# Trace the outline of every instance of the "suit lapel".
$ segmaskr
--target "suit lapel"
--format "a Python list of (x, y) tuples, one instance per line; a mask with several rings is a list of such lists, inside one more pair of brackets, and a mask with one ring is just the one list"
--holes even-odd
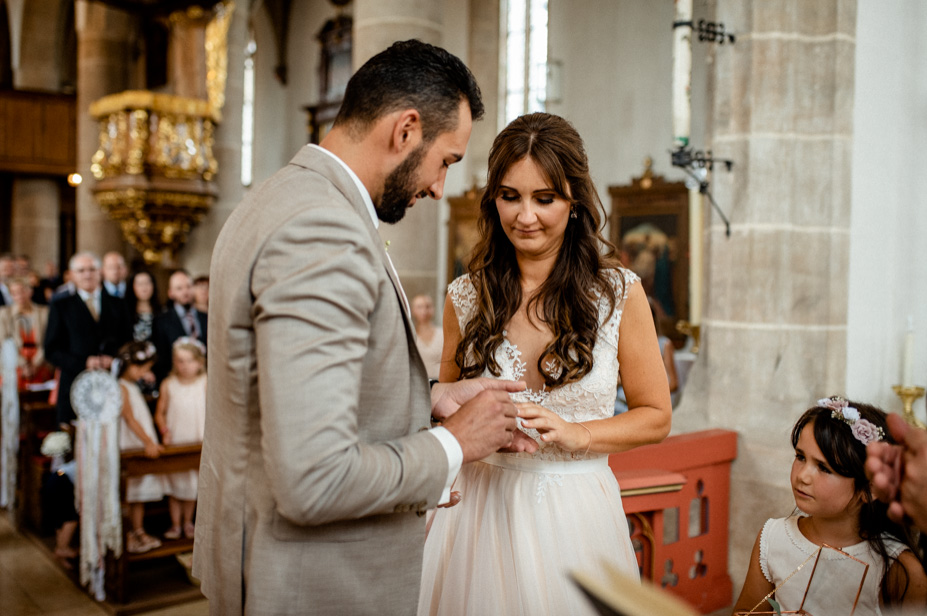
[(353, 180), (341, 166), (328, 155), (312, 147), (304, 146), (291, 161), (290, 163), (317, 171), (329, 179), (350, 204), (361, 219), (380, 258), (382, 265), (393, 285), (407, 331), (414, 331), (414, 326), (406, 309), (406, 304), (403, 299), (404, 293), (399, 279), (386, 252), (385, 244), (373, 223), (366, 205)]

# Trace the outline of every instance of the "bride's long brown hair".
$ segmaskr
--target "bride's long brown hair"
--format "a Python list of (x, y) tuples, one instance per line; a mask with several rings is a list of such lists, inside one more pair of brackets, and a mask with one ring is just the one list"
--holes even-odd
[(513, 246), (503, 231), (496, 205), (502, 181), (511, 166), (528, 157), (540, 167), (558, 196), (569, 201), (576, 218), (569, 219), (560, 251), (551, 274), (530, 298), (527, 307), (529, 318), (537, 312), (553, 333), (553, 340), (539, 358), (537, 368), (549, 388), (578, 381), (592, 370), (593, 352), (599, 325), (598, 299), (604, 296), (613, 312), (617, 301), (616, 291), (605, 269), (618, 267), (614, 246), (605, 239), (601, 232), (604, 209), (591, 179), (582, 139), (572, 125), (561, 117), (544, 113), (535, 113), (516, 118), (496, 137), (490, 152), (487, 185), (481, 198), (479, 223), (480, 239), (475, 248), (468, 268), (477, 296), (475, 315), (466, 326), (456, 350), (455, 361), (461, 369), (460, 378), (473, 378), (487, 369), (497, 377), (502, 373), (494, 357), (496, 349), (502, 344), (504, 327), (515, 314), (522, 301), (521, 275)]

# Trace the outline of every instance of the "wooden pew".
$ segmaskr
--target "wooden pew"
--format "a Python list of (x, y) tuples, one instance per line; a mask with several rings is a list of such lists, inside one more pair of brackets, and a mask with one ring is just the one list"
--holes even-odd
[(609, 456), (609, 463), (622, 490), (622, 503), (632, 531), (632, 544), (638, 557), (642, 577), (678, 596), (705, 615), (732, 604), (732, 581), (728, 573), (728, 548), (731, 465), (737, 454), (737, 433), (729, 430), (711, 429), (669, 437), (660, 443)]
[(55, 406), (48, 402), (49, 391), (38, 392), (22, 391), (20, 395), (20, 445), (18, 458), (16, 508), (14, 515), (14, 522), (18, 530), (30, 530), (40, 535), (43, 531), (41, 493), (43, 475), (49, 466), (49, 460), (40, 454), (42, 439), (49, 433), (58, 429)]
[(127, 482), (129, 478), (152, 474), (164, 474), (199, 469), (201, 444), (165, 446), (165, 451), (157, 458), (147, 458), (141, 449), (124, 451), (121, 455), (120, 498), (123, 505), (123, 554), (117, 559), (110, 553), (107, 558), (106, 587), (107, 601), (116, 613), (136, 613), (202, 597), (198, 587), (192, 586), (173, 591), (166, 591), (153, 600), (132, 600), (128, 579), (132, 564), (159, 558), (169, 557), (193, 550), (193, 540), (182, 537), (177, 540), (163, 540), (162, 547), (140, 554), (132, 554), (125, 551), (126, 537), (131, 527), (125, 500)]

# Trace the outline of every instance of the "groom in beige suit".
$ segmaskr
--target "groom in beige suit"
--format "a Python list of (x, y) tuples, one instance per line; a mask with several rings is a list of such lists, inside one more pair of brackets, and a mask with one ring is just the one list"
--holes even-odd
[[(484, 113), (479, 90), (469, 70), (447, 51), (415, 41), (399, 42), (366, 63), (350, 81), (335, 125), (320, 146), (308, 146), (234, 210), (216, 242), (211, 269), (207, 417), (200, 473), (194, 567), (213, 614), (414, 614), (418, 596), (426, 510), (449, 501), (450, 486), (462, 463), (477, 460), (502, 447), (513, 446), (516, 410), (506, 394), (525, 385), (481, 380), (436, 385), (431, 389), (415, 346), (406, 297), (376, 229), (380, 221), (395, 223), (419, 197), (441, 198), (447, 167), (463, 158), (474, 119)], [(444, 419), (443, 426), (430, 429), (430, 414)]]

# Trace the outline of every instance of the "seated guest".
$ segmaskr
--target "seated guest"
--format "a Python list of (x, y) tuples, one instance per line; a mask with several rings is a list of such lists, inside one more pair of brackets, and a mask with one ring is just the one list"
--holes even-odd
[(93, 253), (81, 252), (71, 258), (69, 265), (75, 287), (74, 295), (64, 295), (53, 300), (50, 306), (45, 341), (45, 357), (60, 370), (60, 376), (57, 403), (59, 424), (69, 425), (75, 416), (70, 400), (71, 385), (78, 374), (86, 369), (109, 369), (113, 358), (121, 346), (131, 338), (131, 324), (123, 301), (102, 291), (99, 259)]
[(128, 270), (124, 259), (122, 255), (116, 252), (109, 252), (104, 255), (102, 263), (102, 273), (104, 290), (111, 295), (115, 297), (124, 298), (126, 293), (127, 286), (126, 279), (128, 274)]
[(125, 299), (126, 305), (133, 328), (133, 340), (138, 341), (144, 341), (151, 340), (153, 335), (153, 324), (156, 315), (160, 313), (161, 307), (153, 277), (149, 272), (142, 270), (132, 275), (127, 284)]
[(79, 517), (75, 507), (74, 487), (77, 473), (76, 462), (73, 458), (70, 436), (67, 432), (54, 432), (45, 437), (41, 446), (41, 453), (52, 458), (51, 472), (45, 480), (42, 487), (42, 496), (43, 512), (56, 531), (54, 556), (65, 569), (72, 569), (71, 560), (77, 558), (78, 552), (72, 548), (72, 540), (78, 525)]
[(197, 340), (206, 345), (207, 322), (207, 314), (199, 312), (193, 304), (194, 298), (192, 280), (184, 270), (178, 270), (171, 275), (168, 286), (168, 297), (170, 301), (164, 312), (157, 316), (154, 323), (153, 338), (158, 351), (158, 361), (155, 365), (154, 372), (159, 384), (170, 373), (172, 366), (172, 350), (174, 342), (179, 338), (186, 336)]
[(209, 282), (209, 276), (199, 276), (193, 280), (194, 306), (198, 312), (205, 314), (208, 312)]
[(0, 308), (0, 341), (9, 338), (13, 339), (19, 352), (19, 364), (17, 368), (18, 380), (18, 388), (22, 391), (28, 384), (45, 382), (53, 378), (53, 370), (45, 360), (43, 345), (48, 319), (48, 307), (31, 303), (32, 291), (27, 279), (13, 278), (7, 284), (12, 300), (12, 304)]
[(7, 287), (7, 282), (14, 277), (15, 271), (15, 262), (11, 254), (0, 254), (0, 306), (9, 305), (14, 303)]
[(426, 295), (418, 295), (411, 300), (411, 312), (415, 327), (415, 340), (418, 351), (425, 365), (428, 377), (432, 379), (437, 379), (440, 371), (441, 356), (443, 348), (443, 331), (434, 325), (434, 305), (430, 297)]

